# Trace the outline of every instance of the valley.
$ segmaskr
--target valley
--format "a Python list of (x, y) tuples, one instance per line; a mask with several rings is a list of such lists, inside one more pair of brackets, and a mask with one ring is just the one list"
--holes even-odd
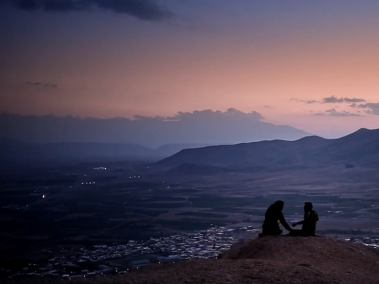
[[(274, 141), (226, 146), (216, 146), (185, 150), (158, 162), (153, 160), (135, 161), (131, 160), (87, 162), (36, 167), (9, 168), (1, 173), (0, 200), (0, 266), (18, 271), (27, 263), (47, 263), (51, 257), (50, 251), (92, 249), (96, 246), (124, 246), (131, 241), (145, 242), (152, 238), (158, 240), (177, 235), (190, 234), (220, 228), (231, 232), (249, 229), (249, 234), (233, 234), (234, 240), (255, 237), (260, 230), (267, 207), (278, 199), (285, 202), (283, 213), (289, 224), (302, 220), (304, 202), (311, 201), (320, 218), (317, 227), (317, 234), (361, 241), (374, 242), (379, 236), (379, 177), (375, 160), (378, 150), (377, 131), (368, 131), (363, 130), (337, 140), (323, 140), (314, 144), (310, 143), (312, 136), (294, 142)], [(273, 142), (288, 145), (274, 150), (270, 147)], [(365, 148), (355, 141), (363, 135)], [(169, 249), (164, 252), (169, 255), (175, 252)], [(244, 157), (243, 162), (238, 164), (239, 157)], [(295, 157), (289, 150), (297, 152)], [(256, 149), (258, 143), (260, 150)]]

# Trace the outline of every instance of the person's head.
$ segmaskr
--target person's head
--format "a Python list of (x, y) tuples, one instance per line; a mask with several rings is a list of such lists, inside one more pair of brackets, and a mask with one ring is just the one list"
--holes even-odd
[(313, 208), (313, 204), (310, 202), (305, 202), (304, 205), (304, 211), (307, 212), (311, 211)]
[(284, 202), (281, 200), (276, 201), (274, 202), (274, 206), (279, 210), (282, 211), (284, 207)]

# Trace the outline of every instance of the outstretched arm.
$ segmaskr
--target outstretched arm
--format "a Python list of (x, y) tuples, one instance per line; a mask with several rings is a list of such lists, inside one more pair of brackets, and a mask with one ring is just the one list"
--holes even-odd
[(292, 229), (288, 224), (285, 219), (282, 213), (281, 214), (280, 219), (279, 219), (281, 224), (283, 225), (286, 230), (291, 231), (292, 231)]
[(303, 221), (300, 221), (293, 224), (291, 225), (294, 227), (298, 225), (300, 225), (304, 223), (304, 219)]

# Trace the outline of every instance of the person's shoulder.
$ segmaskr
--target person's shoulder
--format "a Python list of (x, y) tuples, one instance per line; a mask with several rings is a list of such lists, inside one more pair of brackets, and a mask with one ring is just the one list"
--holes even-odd
[(311, 211), (311, 215), (317, 222), (319, 218), (318, 216), (318, 213), (314, 210)]
[(272, 205), (270, 205), (267, 210), (268, 211), (272, 212), (276, 211), (276, 208)]

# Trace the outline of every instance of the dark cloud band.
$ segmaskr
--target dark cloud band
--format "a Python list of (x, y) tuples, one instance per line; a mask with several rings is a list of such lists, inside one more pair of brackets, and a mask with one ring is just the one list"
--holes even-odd
[(89, 11), (98, 8), (114, 12), (127, 14), (138, 18), (142, 20), (158, 21), (167, 19), (173, 17), (173, 13), (157, 4), (156, 0), (5, 0), (18, 9), (30, 11), (38, 10), (62, 12), (77, 11)]
[(41, 86), (47, 88), (57, 88), (58, 86), (57, 84), (51, 83), (34, 82), (33, 82), (29, 81), (25, 83), (28, 86)]
[(322, 101), (310, 100), (305, 100), (297, 98), (292, 98), (290, 99), (291, 101), (300, 102), (308, 104), (320, 103), (324, 104), (333, 103), (361, 103), (366, 102), (366, 100), (359, 98), (346, 98), (348, 97), (342, 98), (344, 97), (339, 98), (334, 96), (329, 96), (331, 97), (326, 97), (321, 100)]
[(182, 121), (205, 120), (215, 121), (228, 120), (242, 120), (259, 121), (265, 118), (258, 112), (254, 111), (247, 113), (238, 110), (233, 108), (228, 108), (225, 112), (219, 111), (214, 111), (209, 109), (207, 110), (196, 110), (192, 112), (179, 112), (175, 115), (170, 117), (162, 117), (158, 116), (154, 117), (150, 117), (138, 115), (134, 115), (135, 119), (142, 120), (168, 121)]
[(361, 108), (365, 110), (367, 114), (375, 115), (379, 115), (379, 103), (365, 103), (367, 104), (353, 105), (355, 107)]
[(356, 103), (365, 102), (365, 100), (364, 99), (356, 98), (338, 98), (334, 96), (330, 96), (332, 97), (328, 97), (324, 98), (322, 102), (325, 103)]
[(344, 111), (338, 111), (335, 109), (330, 109), (323, 112), (314, 113), (314, 115), (321, 116), (328, 116), (345, 117), (349, 117), (353, 116), (354, 117), (361, 116), (360, 114)]
[[(262, 115), (255, 111), (245, 112), (232, 108), (225, 111), (203, 110), (197, 110), (190, 112), (179, 112), (171, 116), (146, 116), (136, 115), (134, 119), (122, 118), (111, 118), (105, 119), (89, 118), (45, 116), (26, 116), (0, 113), (0, 137), (2, 136), (17, 140), (41, 143), (59, 142), (129, 143), (156, 147), (166, 144), (180, 144), (184, 143), (197, 144), (232, 144), (275, 139), (294, 140), (304, 137), (307, 133), (287, 125), (277, 125), (262, 121)], [(15, 133), (13, 137), (6, 133)]]

